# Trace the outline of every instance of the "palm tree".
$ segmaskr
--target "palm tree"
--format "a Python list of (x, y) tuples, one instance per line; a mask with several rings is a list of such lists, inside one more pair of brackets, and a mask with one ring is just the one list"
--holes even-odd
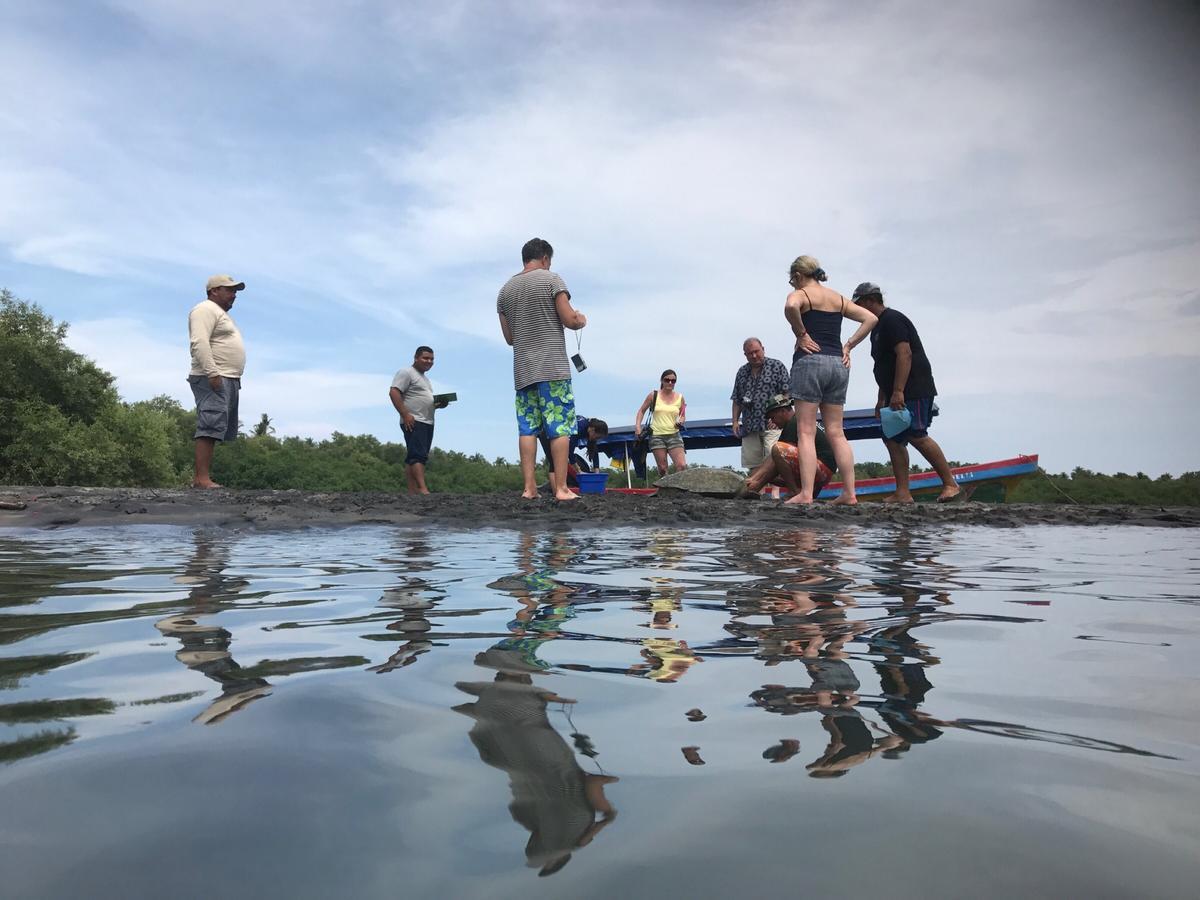
[(268, 414), (263, 413), (258, 423), (253, 427), (252, 437), (262, 437), (275, 434), (275, 429)]

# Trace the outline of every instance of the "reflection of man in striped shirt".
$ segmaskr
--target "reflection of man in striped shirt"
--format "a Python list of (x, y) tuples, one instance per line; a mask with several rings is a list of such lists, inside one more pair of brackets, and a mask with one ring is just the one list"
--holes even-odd
[[(567, 356), (563, 329), (580, 330), (587, 324), (586, 316), (571, 306), (570, 294), (561, 278), (550, 270), (553, 248), (544, 240), (534, 237), (522, 247), (523, 270), (505, 283), (498, 295), (497, 310), (504, 339), (513, 347), (513, 366), (516, 410), (519, 432), (519, 451), (524, 484), (523, 497), (530, 499), (538, 497), (534, 471), (538, 434), (544, 432), (550, 441), (550, 450), (556, 472), (567, 472), (568, 444), (576, 422), (570, 365)], [(555, 490), (557, 500), (576, 500), (563, 479)]]

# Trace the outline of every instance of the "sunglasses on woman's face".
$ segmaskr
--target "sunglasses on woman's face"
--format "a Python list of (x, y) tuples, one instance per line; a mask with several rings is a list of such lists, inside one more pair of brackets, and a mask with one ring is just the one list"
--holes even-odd
[(676, 383), (676, 379), (674, 378), (665, 378), (661, 380), (664, 382), (662, 383)]

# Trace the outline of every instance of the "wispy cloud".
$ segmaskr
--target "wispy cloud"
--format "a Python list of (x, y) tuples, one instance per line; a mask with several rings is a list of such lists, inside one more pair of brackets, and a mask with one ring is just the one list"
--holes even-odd
[[(919, 324), (947, 400), (1053, 388), (1050, 396), (1074, 404), (1098, 386), (1130, 401), (1161, 358), (1195, 359), (1200, 336), (1187, 294), (1200, 279), (1200, 183), (1193, 176), (1200, 121), (1195, 104), (1197, 11), (1167, 2), (1129, 10), (1085, 4), (742, 4), (621, 3), (393, 3), (353, 0), (332, 13), (316, 0), (257, 3), (112, 0), (83, 14), (29, 6), (0, 31), (0, 194), (0, 248), (35, 289), (39, 270), (62, 270), (129, 291), (119, 315), (141, 321), (145, 340), (172, 346), (179, 328), (162, 326), (164, 295), (184, 314), (204, 274), (224, 268), (253, 283), (243, 325), (268, 338), (256, 377), (264, 391), (284, 372), (309, 371), (329, 413), (304, 413), (271, 394), (272, 407), (296, 423), (364, 425), (347, 393), (375, 389), (335, 373), (392, 370), (417, 341), (438, 340), (440, 364), (491, 410), (507, 402), (494, 297), (526, 238), (539, 233), (557, 245), (556, 263), (592, 322), (583, 336), (592, 404), (623, 411), (632, 385), (669, 364), (686, 370), (690, 403), (721, 415), (741, 338), (755, 332), (780, 357), (791, 347), (781, 313), (787, 263), (801, 251), (818, 255), (841, 291), (871, 278)], [(1024, 423), (1064, 456), (1098, 441), (1059, 436), (1052, 408)], [(177, 373), (165, 363), (122, 375), (122, 388), (137, 393)], [(857, 361), (851, 404), (873, 398), (866, 355)], [(82, 304), (77, 341), (102, 327)]]

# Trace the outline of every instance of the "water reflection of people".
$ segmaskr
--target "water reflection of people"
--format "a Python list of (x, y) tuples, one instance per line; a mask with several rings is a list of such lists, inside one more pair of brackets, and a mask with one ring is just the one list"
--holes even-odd
[(469, 736), (484, 762), (507, 773), (513, 798), (509, 808), (514, 820), (531, 832), (525, 850), (528, 865), (544, 876), (558, 872), (577, 850), (588, 845), (618, 814), (605, 795), (605, 786), (618, 780), (615, 776), (585, 772), (577, 762), (574, 751), (552, 726), (546, 712), (549, 702), (574, 703), (534, 683), (531, 674), (500, 671), (491, 682), (458, 683), (456, 687), (478, 699), (454, 708), (474, 720)]
[(234, 659), (230, 651), (232, 636), (228, 630), (215, 624), (199, 622), (199, 617), (215, 614), (228, 607), (249, 583), (244, 579), (228, 575), (226, 571), (230, 549), (229, 542), (213, 538), (209, 533), (198, 531), (194, 534), (193, 552), (182, 574), (174, 581), (190, 586), (187, 611), (158, 620), (154, 625), (162, 634), (178, 639), (182, 645), (175, 658), (188, 667), (221, 685), (221, 694), (193, 719), (198, 723), (214, 724), (254, 701), (271, 693), (271, 685), (263, 678), (248, 674)]
[[(477, 699), (454, 708), (474, 720), (469, 736), (484, 762), (508, 773), (513, 799), (509, 808), (514, 819), (531, 832), (526, 848), (527, 863), (545, 877), (558, 871), (570, 860), (572, 853), (590, 843), (617, 815), (603, 791), (616, 777), (583, 771), (573, 750), (551, 724), (547, 714), (548, 703), (575, 703), (534, 682), (534, 677), (547, 677), (551, 665), (538, 657), (539, 647), (562, 636), (562, 626), (575, 615), (572, 601), (580, 591), (557, 580), (556, 575), (573, 561), (579, 549), (571, 537), (563, 534), (537, 535), (526, 532), (518, 537), (517, 560), (519, 570), (488, 585), (516, 599), (520, 606), (507, 627), (512, 634), (475, 656), (476, 665), (496, 671), (492, 681), (459, 682), (457, 688)], [(586, 735), (571, 735), (590, 757), (597, 755)]]

